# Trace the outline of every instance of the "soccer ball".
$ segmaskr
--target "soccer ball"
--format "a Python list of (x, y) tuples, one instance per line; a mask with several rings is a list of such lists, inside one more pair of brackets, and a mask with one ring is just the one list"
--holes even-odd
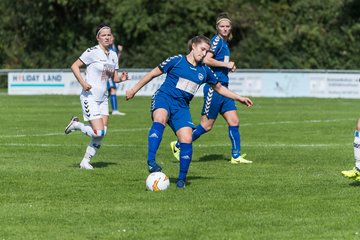
[(168, 189), (170, 185), (170, 183), (169, 179), (164, 173), (160, 172), (153, 172), (147, 177), (146, 182), (146, 186), (147, 190), (154, 191), (160, 191)]

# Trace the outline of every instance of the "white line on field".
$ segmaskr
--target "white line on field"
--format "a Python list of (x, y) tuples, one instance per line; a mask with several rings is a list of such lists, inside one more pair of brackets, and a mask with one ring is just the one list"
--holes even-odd
[[(58, 136), (65, 135), (65, 133), (63, 132), (59, 132), (57, 133), (53, 133), (35, 134), (23, 134), (5, 135), (0, 136), (0, 138), (13, 138), (30, 137), (35, 137), (52, 136)], [(110, 132), (130, 132), (143, 131), (147, 131), (150, 129), (148, 128), (132, 128), (128, 129), (111, 129)]]
[[(293, 121), (282, 121), (266, 122), (252, 123), (248, 123), (240, 124), (241, 127), (244, 126), (269, 125), (286, 124), (311, 123), (326, 123), (331, 122), (350, 121), (354, 121), (354, 119), (330, 119), (326, 120), (315, 120)], [(62, 132), (56, 132), (58, 133), (54, 133), (32, 134), (24, 134), (4, 135), (0, 135), (0, 139), (3, 138), (16, 138), (29, 137), (60, 136), (65, 134)], [(150, 127), (145, 127), (143, 128), (139, 128), (117, 129), (112, 129), (108, 130), (108, 133), (117, 132), (131, 132), (144, 131), (148, 131)], [(225, 124), (218, 124), (217, 127), (227, 127), (227, 125)]]
[[(342, 147), (347, 145), (341, 144), (286, 144), (281, 143), (275, 144), (259, 143), (257, 144), (243, 144), (242, 147), (252, 147), (273, 148), (282, 147), (305, 148), (316, 148), (337, 147)], [(37, 144), (25, 143), (27, 144), (19, 143), (4, 143), (0, 145), (0, 146), (5, 147), (82, 147), (86, 146), (86, 143), (82, 144)], [(138, 147), (142, 147), (146, 149), (147, 145), (124, 144), (123, 144), (103, 144), (102, 147), (108, 147), (112, 148), (127, 147), (131, 148)], [(194, 147), (204, 148), (225, 147), (231, 147), (231, 144), (194, 144)], [(346, 144), (350, 146), (352, 144)]]

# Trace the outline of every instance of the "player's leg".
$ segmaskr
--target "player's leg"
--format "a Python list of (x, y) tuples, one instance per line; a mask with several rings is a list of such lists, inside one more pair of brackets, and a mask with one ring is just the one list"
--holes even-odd
[(355, 166), (353, 169), (345, 171), (342, 171), (342, 175), (350, 179), (354, 179), (358, 181), (360, 181), (360, 132), (360, 118), (357, 123), (357, 126), (354, 135), (354, 154)]
[(177, 188), (185, 188), (186, 179), (188, 171), (192, 158), (192, 128), (190, 127), (184, 127), (179, 129), (176, 133), (177, 136), (179, 141), (180, 149), (180, 155), (179, 153), (180, 160), (180, 164), (179, 175), (177, 181)]
[(237, 109), (234, 100), (228, 98), (224, 98), (223, 104), (221, 110), (222, 115), (223, 117), (226, 121), (228, 125), (228, 135), (232, 145), (231, 158), (230, 163), (234, 164), (243, 163), (251, 163), (253, 162), (246, 159), (245, 158), (246, 154), (241, 154), (241, 135), (239, 129), (239, 123), (240, 121), (237, 113)]
[(178, 139), (180, 147), (179, 156), (180, 161), (180, 165), (179, 174), (177, 182), (177, 188), (185, 188), (186, 178), (187, 174), (192, 158), (192, 132), (194, 128), (192, 121), (191, 115), (188, 106), (182, 106), (176, 111), (171, 113), (171, 117), (169, 119), (168, 123), (176, 135)]
[(153, 122), (148, 135), (148, 160), (147, 158), (148, 168), (149, 172), (156, 172), (161, 171), (161, 166), (159, 166), (156, 162), (156, 154), (161, 142), (163, 134), (168, 117), (168, 111), (163, 108), (159, 108), (153, 111)]
[(215, 122), (219, 113), (221, 105), (222, 105), (222, 96), (214, 91), (210, 86), (211, 85), (206, 84), (203, 91), (204, 95), (204, 100), (201, 115), (202, 115), (200, 123), (195, 128), (193, 132), (193, 141), (197, 140), (200, 136), (208, 132), (212, 129)]
[[(103, 118), (103, 116), (109, 116), (108, 115), (108, 113), (104, 113), (104, 111), (108, 110), (108, 103), (104, 101), (99, 103), (90, 98), (82, 96), (80, 98), (83, 114), (83, 118), (85, 122), (91, 122), (92, 120), (99, 119)], [(93, 128), (90, 124), (87, 124), (80, 122), (78, 117), (72, 117), (70, 123), (66, 126), (65, 131), (66, 134), (69, 134), (75, 131), (79, 130), (89, 137), (93, 137), (94, 133), (93, 129), (98, 130), (97, 128)], [(106, 121), (105, 127), (106, 125), (107, 127), (107, 117), (106, 118), (106, 120), (102, 120), (102, 122)]]
[[(221, 95), (217, 94), (208, 84), (206, 84), (203, 91), (204, 93), (204, 99), (203, 106), (201, 114), (202, 114), (201, 121), (193, 130), (192, 140), (194, 141), (198, 139), (202, 135), (206, 133), (211, 130), (215, 122), (218, 115), (221, 104)], [(173, 155), (178, 161), (179, 159), (180, 144), (178, 141), (174, 141), (170, 143), (170, 148)]]
[(77, 119), (73, 119), (71, 126), (74, 130), (79, 130), (89, 137), (91, 137), (91, 141), (87, 147), (85, 152), (84, 157), (80, 164), (80, 168), (90, 169), (94, 169), (90, 164), (90, 160), (96, 153), (101, 146), (102, 140), (106, 133), (106, 128), (108, 120), (108, 104), (107, 100), (102, 102), (98, 102), (91, 98), (82, 96), (80, 98), (83, 111), (83, 115), (84, 121), (90, 122), (90, 124), (85, 124), (81, 122)]
[(108, 119), (108, 116), (103, 116), (103, 118), (95, 119), (91, 120), (90, 122), (93, 132), (91, 136), (91, 141), (87, 147), (84, 155), (83, 159), (80, 164), (80, 168), (88, 169), (89, 170), (93, 169), (92, 165), (90, 163), (91, 159), (95, 156), (97, 152), (100, 148), (102, 143), (103, 137), (106, 135), (107, 127), (106, 127)]
[(112, 109), (112, 115), (120, 115), (122, 116), (127, 114), (119, 111), (118, 110), (118, 102), (116, 93), (117, 91), (117, 87), (115, 82), (111, 79), (109, 80), (108, 81), (108, 89), (110, 96), (110, 101)]
[(110, 91), (110, 101), (112, 109), (112, 113), (115, 113), (113, 112), (118, 110), (117, 98), (116, 93), (116, 88), (112, 88), (111, 86)]

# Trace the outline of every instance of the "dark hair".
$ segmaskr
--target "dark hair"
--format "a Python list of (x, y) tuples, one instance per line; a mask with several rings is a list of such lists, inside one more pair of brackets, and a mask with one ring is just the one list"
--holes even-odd
[(210, 46), (211, 44), (209, 38), (206, 37), (202, 35), (199, 35), (194, 37), (188, 41), (188, 45), (189, 53), (192, 49), (192, 44), (195, 44), (196, 45), (203, 42), (208, 44)]
[(109, 25), (104, 23), (102, 23), (98, 25), (96, 29), (96, 33), (95, 31), (96, 38), (98, 35), (100, 30), (105, 27), (106, 28), (107, 28), (111, 29)]

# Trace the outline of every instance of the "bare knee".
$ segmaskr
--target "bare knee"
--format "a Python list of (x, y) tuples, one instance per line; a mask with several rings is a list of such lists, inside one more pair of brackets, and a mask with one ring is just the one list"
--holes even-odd
[(240, 119), (231, 119), (227, 121), (229, 126), (239, 126), (240, 121), (238, 120)]
[(167, 121), (167, 119), (165, 118), (160, 118), (162, 117), (158, 118), (154, 118), (153, 122), (157, 122), (160, 123), (165, 126)]

